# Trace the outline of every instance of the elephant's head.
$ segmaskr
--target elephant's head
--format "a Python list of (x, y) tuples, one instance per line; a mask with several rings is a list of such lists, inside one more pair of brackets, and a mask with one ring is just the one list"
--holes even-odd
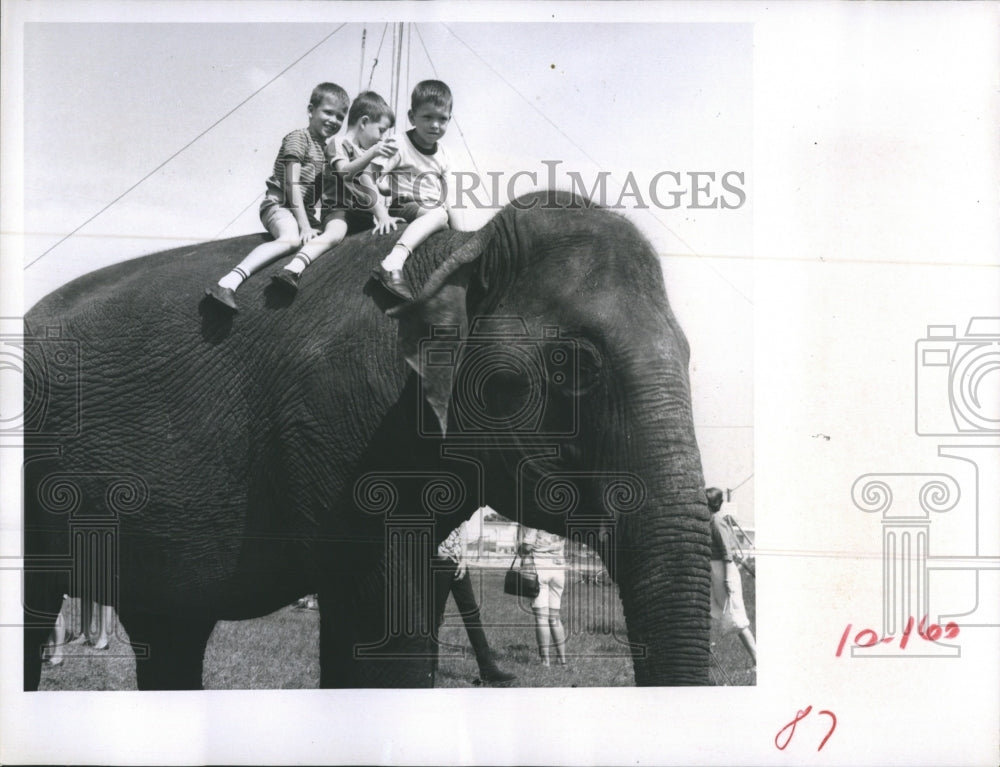
[(687, 371), (689, 346), (668, 305), (659, 262), (649, 244), (625, 218), (560, 192), (524, 197), (498, 215), (428, 275), (418, 299), (394, 310), (406, 359), (419, 374), (423, 393), (449, 443), (475, 451), (484, 468), (486, 501), (499, 511), (526, 524), (579, 538), (599, 549), (621, 592), (639, 685), (706, 684), (709, 659), (709, 533), (700, 458), (694, 434)]

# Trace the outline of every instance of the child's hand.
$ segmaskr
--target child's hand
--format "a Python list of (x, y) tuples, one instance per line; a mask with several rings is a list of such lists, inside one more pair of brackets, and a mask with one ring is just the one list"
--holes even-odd
[(376, 157), (389, 157), (396, 153), (398, 150), (396, 143), (396, 139), (393, 135), (382, 139), (374, 146)]
[(405, 222), (405, 219), (398, 217), (386, 216), (383, 218), (378, 219), (372, 232), (372, 235), (381, 235), (397, 229), (397, 222)]
[(307, 226), (301, 230), (301, 243), (304, 244), (316, 237), (319, 232), (311, 226)]

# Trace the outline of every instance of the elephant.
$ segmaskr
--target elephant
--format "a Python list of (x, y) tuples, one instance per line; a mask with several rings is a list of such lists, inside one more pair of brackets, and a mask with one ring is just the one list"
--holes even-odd
[(576, 195), (550, 190), (515, 199), (475, 232), (447, 230), (434, 235), (407, 261), (406, 274), (419, 293), (401, 305), (368, 275), (398, 235), (355, 234), (311, 266), (293, 298), (269, 285), (276, 263), (243, 284), (238, 314), (223, 310), (202, 294), (202, 287), (259, 243), (264, 235), (249, 235), (146, 255), (83, 275), (40, 300), (25, 316), (24, 601), (24, 688), (38, 689), (41, 651), (64, 594), (86, 589), (115, 606), (135, 651), (139, 689), (201, 689), (204, 650), (216, 621), (262, 617), (314, 591), (320, 602), (320, 687), (432, 687), (435, 632), (427, 585), (430, 556), (441, 539), (486, 504), (528, 526), (574, 537), (597, 549), (619, 590), (637, 686), (708, 685), (711, 536), (688, 380), (689, 345), (669, 305), (660, 264), (649, 243), (628, 219)]

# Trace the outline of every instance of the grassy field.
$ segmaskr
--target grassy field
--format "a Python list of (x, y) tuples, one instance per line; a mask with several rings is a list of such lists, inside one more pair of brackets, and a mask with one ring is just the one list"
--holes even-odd
[[(544, 668), (538, 659), (530, 608), (502, 592), (503, 570), (472, 570), (487, 634), (500, 667), (519, 676), (513, 687), (541, 687), (628, 686), (634, 683), (620, 604), (615, 586), (569, 580), (563, 599), (562, 618), (567, 631), (568, 666)], [(206, 651), (204, 682), (206, 689), (293, 689), (318, 687), (319, 673), (318, 644), (318, 612), (289, 606), (261, 619), (218, 623)], [(78, 641), (65, 647), (65, 659), (60, 666), (43, 665), (41, 690), (136, 690), (133, 653), (120, 626), (108, 650), (98, 651)], [(436, 687), (468, 687), (478, 685), (478, 669), (462, 623), (451, 601), (440, 636), (445, 645), (442, 650)], [(711, 678), (714, 685), (756, 685), (756, 671), (735, 635), (720, 636), (713, 625)], [(752, 628), (756, 634), (754, 579), (743, 572), (745, 601)]]

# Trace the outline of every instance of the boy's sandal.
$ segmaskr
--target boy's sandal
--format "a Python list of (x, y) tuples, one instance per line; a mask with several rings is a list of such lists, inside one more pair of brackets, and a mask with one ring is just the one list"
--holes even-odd
[(216, 284), (206, 288), (205, 293), (213, 298), (219, 303), (234, 311), (238, 311), (235, 299), (235, 291), (229, 288), (224, 288)]

